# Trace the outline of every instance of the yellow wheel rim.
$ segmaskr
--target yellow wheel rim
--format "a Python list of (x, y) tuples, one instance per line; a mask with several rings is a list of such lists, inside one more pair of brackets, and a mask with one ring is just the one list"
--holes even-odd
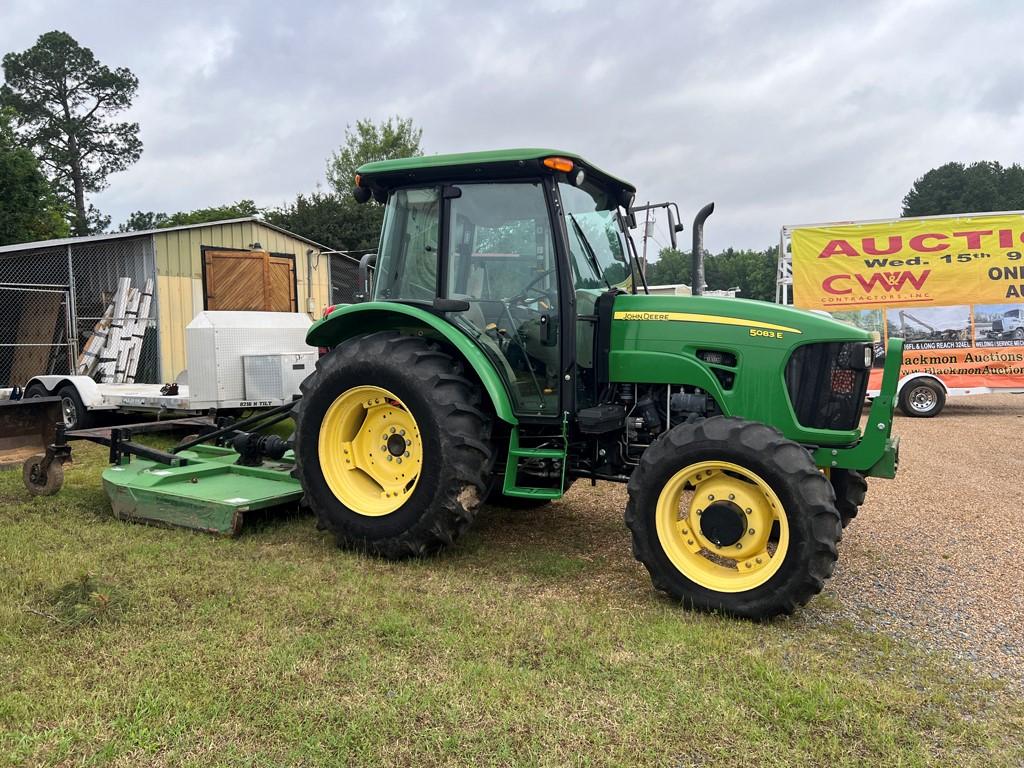
[(395, 511), (407, 501), (416, 486), (422, 466), (422, 441), (417, 422), (402, 401), (389, 391), (375, 386), (358, 386), (350, 389), (338, 396), (328, 408), (321, 424), (318, 445), (320, 469), (329, 488), (342, 504), (359, 514), (369, 516), (382, 516)]
[[(739, 592), (753, 589), (767, 582), (781, 566), (789, 547), (790, 533), (786, 513), (778, 497), (766, 481), (749, 469), (725, 461), (706, 461), (687, 466), (671, 477), (659, 495), (656, 512), (656, 529), (661, 546), (672, 563), (686, 578), (708, 589), (721, 592)], [(774, 521), (779, 523), (778, 542), (769, 540)]]

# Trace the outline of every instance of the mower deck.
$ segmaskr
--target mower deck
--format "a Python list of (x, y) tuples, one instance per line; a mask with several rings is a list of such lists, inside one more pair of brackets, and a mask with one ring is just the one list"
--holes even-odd
[(234, 536), (241, 531), (244, 513), (296, 502), (303, 496), (300, 485), (290, 474), (293, 467), (290, 452), (280, 461), (266, 460), (258, 466), (243, 466), (236, 464), (239, 454), (228, 448), (205, 445), (198, 445), (177, 454), (188, 462), (183, 466), (172, 466), (145, 459), (136, 458), (108, 468), (102, 474), (104, 488), (116, 517), (125, 520), (160, 523)]

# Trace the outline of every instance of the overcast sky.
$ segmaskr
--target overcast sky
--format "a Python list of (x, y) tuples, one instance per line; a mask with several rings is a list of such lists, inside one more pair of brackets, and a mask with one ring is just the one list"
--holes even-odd
[(718, 207), (707, 228), (708, 248), (769, 246), (783, 224), (898, 216), (902, 197), (920, 174), (949, 160), (1023, 160), (1024, 4), (1011, 2), (745, 2), (738, 0), (680, 4), (561, 1), (445, 3), (177, 0), (173, 3), (0, 0), (0, 52), (25, 49), (49, 29), (66, 30), (109, 66), (127, 66), (141, 79), (131, 118), (140, 122), (145, 154), (131, 170), (114, 176), (94, 202), (118, 224), (134, 209), (174, 212), (252, 197), (259, 205), (279, 205), (323, 182), (326, 157), (342, 142), (345, 125), (361, 117), (410, 116), (423, 128), (423, 148), (429, 153), (520, 146), (547, 146), (573, 150), (638, 186), (638, 199), (678, 200), (687, 224), (701, 204), (713, 199)]

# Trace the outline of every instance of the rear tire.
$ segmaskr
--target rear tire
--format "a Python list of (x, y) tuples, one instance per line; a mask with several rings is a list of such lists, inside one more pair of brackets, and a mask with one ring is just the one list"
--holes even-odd
[[(431, 554), (453, 543), (471, 524), (488, 487), (493, 463), (490, 418), (483, 411), (481, 389), (463, 375), (462, 364), (428, 340), (387, 331), (347, 340), (319, 360), (315, 371), (301, 386), (303, 396), (296, 415), (295, 470), (305, 492), (305, 502), (317, 516), (318, 527), (333, 532), (339, 545), (392, 559)], [(390, 440), (397, 440), (403, 434), (408, 442), (392, 451)], [(403, 428), (397, 431), (385, 426), (390, 419)]]
[[(763, 619), (790, 613), (820, 591), (834, 570), (841, 527), (832, 486), (813, 462), (807, 450), (765, 425), (733, 418), (715, 417), (672, 428), (645, 451), (629, 482), (626, 522), (632, 533), (634, 555), (648, 569), (654, 586), (684, 603), (688, 607), (753, 619)], [(770, 536), (773, 520), (781, 524), (780, 540), (773, 545)], [(681, 500), (687, 510), (686, 518), (679, 517)]]
[(40, 382), (34, 382), (26, 387), (23, 398), (28, 399), (33, 399), (50, 396), (45, 387)]
[(900, 392), (898, 401), (901, 412), (906, 416), (910, 417), (925, 418), (937, 416), (943, 409), (946, 400), (945, 389), (933, 378), (919, 378), (911, 381), (904, 385)]
[(834, 469), (830, 471), (830, 478), (836, 497), (836, 507), (840, 515), (842, 528), (846, 528), (859, 511), (859, 507), (863, 505), (868, 488), (867, 480), (861, 473), (854, 470)]

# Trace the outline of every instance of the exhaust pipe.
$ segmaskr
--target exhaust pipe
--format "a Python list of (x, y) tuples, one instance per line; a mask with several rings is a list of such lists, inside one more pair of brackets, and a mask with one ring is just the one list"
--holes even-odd
[(692, 252), (692, 295), (702, 295), (705, 282), (703, 250), (703, 227), (706, 220), (714, 211), (715, 204), (712, 202), (705, 205), (697, 214), (694, 220), (693, 227)]

